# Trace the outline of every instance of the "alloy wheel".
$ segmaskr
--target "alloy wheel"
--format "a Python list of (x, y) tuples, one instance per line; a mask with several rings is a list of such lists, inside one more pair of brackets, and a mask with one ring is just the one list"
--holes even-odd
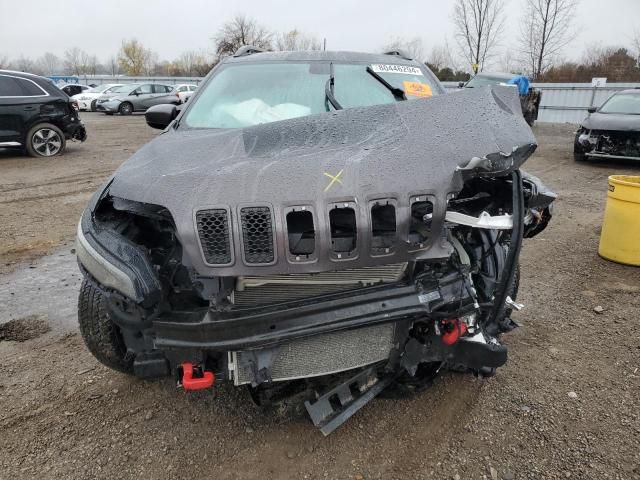
[(34, 149), (39, 155), (47, 157), (55, 155), (60, 152), (62, 145), (62, 140), (57, 132), (49, 128), (42, 128), (35, 132), (32, 137), (32, 144)]

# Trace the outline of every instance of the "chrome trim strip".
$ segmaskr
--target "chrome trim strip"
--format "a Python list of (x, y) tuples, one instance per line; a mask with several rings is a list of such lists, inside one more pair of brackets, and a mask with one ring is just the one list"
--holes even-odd
[(10, 142), (0, 142), (0, 147), (15, 147), (23, 145), (19, 142), (12, 141)]

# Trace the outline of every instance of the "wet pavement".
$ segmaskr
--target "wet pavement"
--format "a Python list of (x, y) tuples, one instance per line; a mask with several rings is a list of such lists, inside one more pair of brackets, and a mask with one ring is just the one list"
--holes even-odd
[(71, 242), (52, 254), (25, 265), (6, 275), (0, 275), (0, 325), (12, 320), (35, 316), (45, 319), (53, 331), (63, 333), (77, 330), (77, 297), (82, 276), (79, 271), (75, 254), (71, 253), (74, 246)]

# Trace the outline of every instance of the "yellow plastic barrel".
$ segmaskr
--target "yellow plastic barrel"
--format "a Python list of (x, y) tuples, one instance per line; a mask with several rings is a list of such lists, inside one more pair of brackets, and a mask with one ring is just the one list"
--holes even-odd
[(608, 195), (599, 246), (599, 255), (606, 259), (629, 265), (640, 266), (640, 176), (613, 175), (609, 177)]

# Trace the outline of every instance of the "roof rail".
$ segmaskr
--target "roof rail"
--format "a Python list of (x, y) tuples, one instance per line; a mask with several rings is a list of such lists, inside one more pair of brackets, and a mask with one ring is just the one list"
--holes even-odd
[(391, 50), (393, 51), (389, 51), (382, 53), (385, 55), (389, 55), (398, 56), (407, 60), (412, 60), (414, 59), (407, 55), (404, 51), (400, 50)]
[(257, 47), (250, 45), (246, 45), (241, 47), (234, 53), (233, 57), (238, 57), (245, 56), (257, 53), (266, 52), (267, 50)]

